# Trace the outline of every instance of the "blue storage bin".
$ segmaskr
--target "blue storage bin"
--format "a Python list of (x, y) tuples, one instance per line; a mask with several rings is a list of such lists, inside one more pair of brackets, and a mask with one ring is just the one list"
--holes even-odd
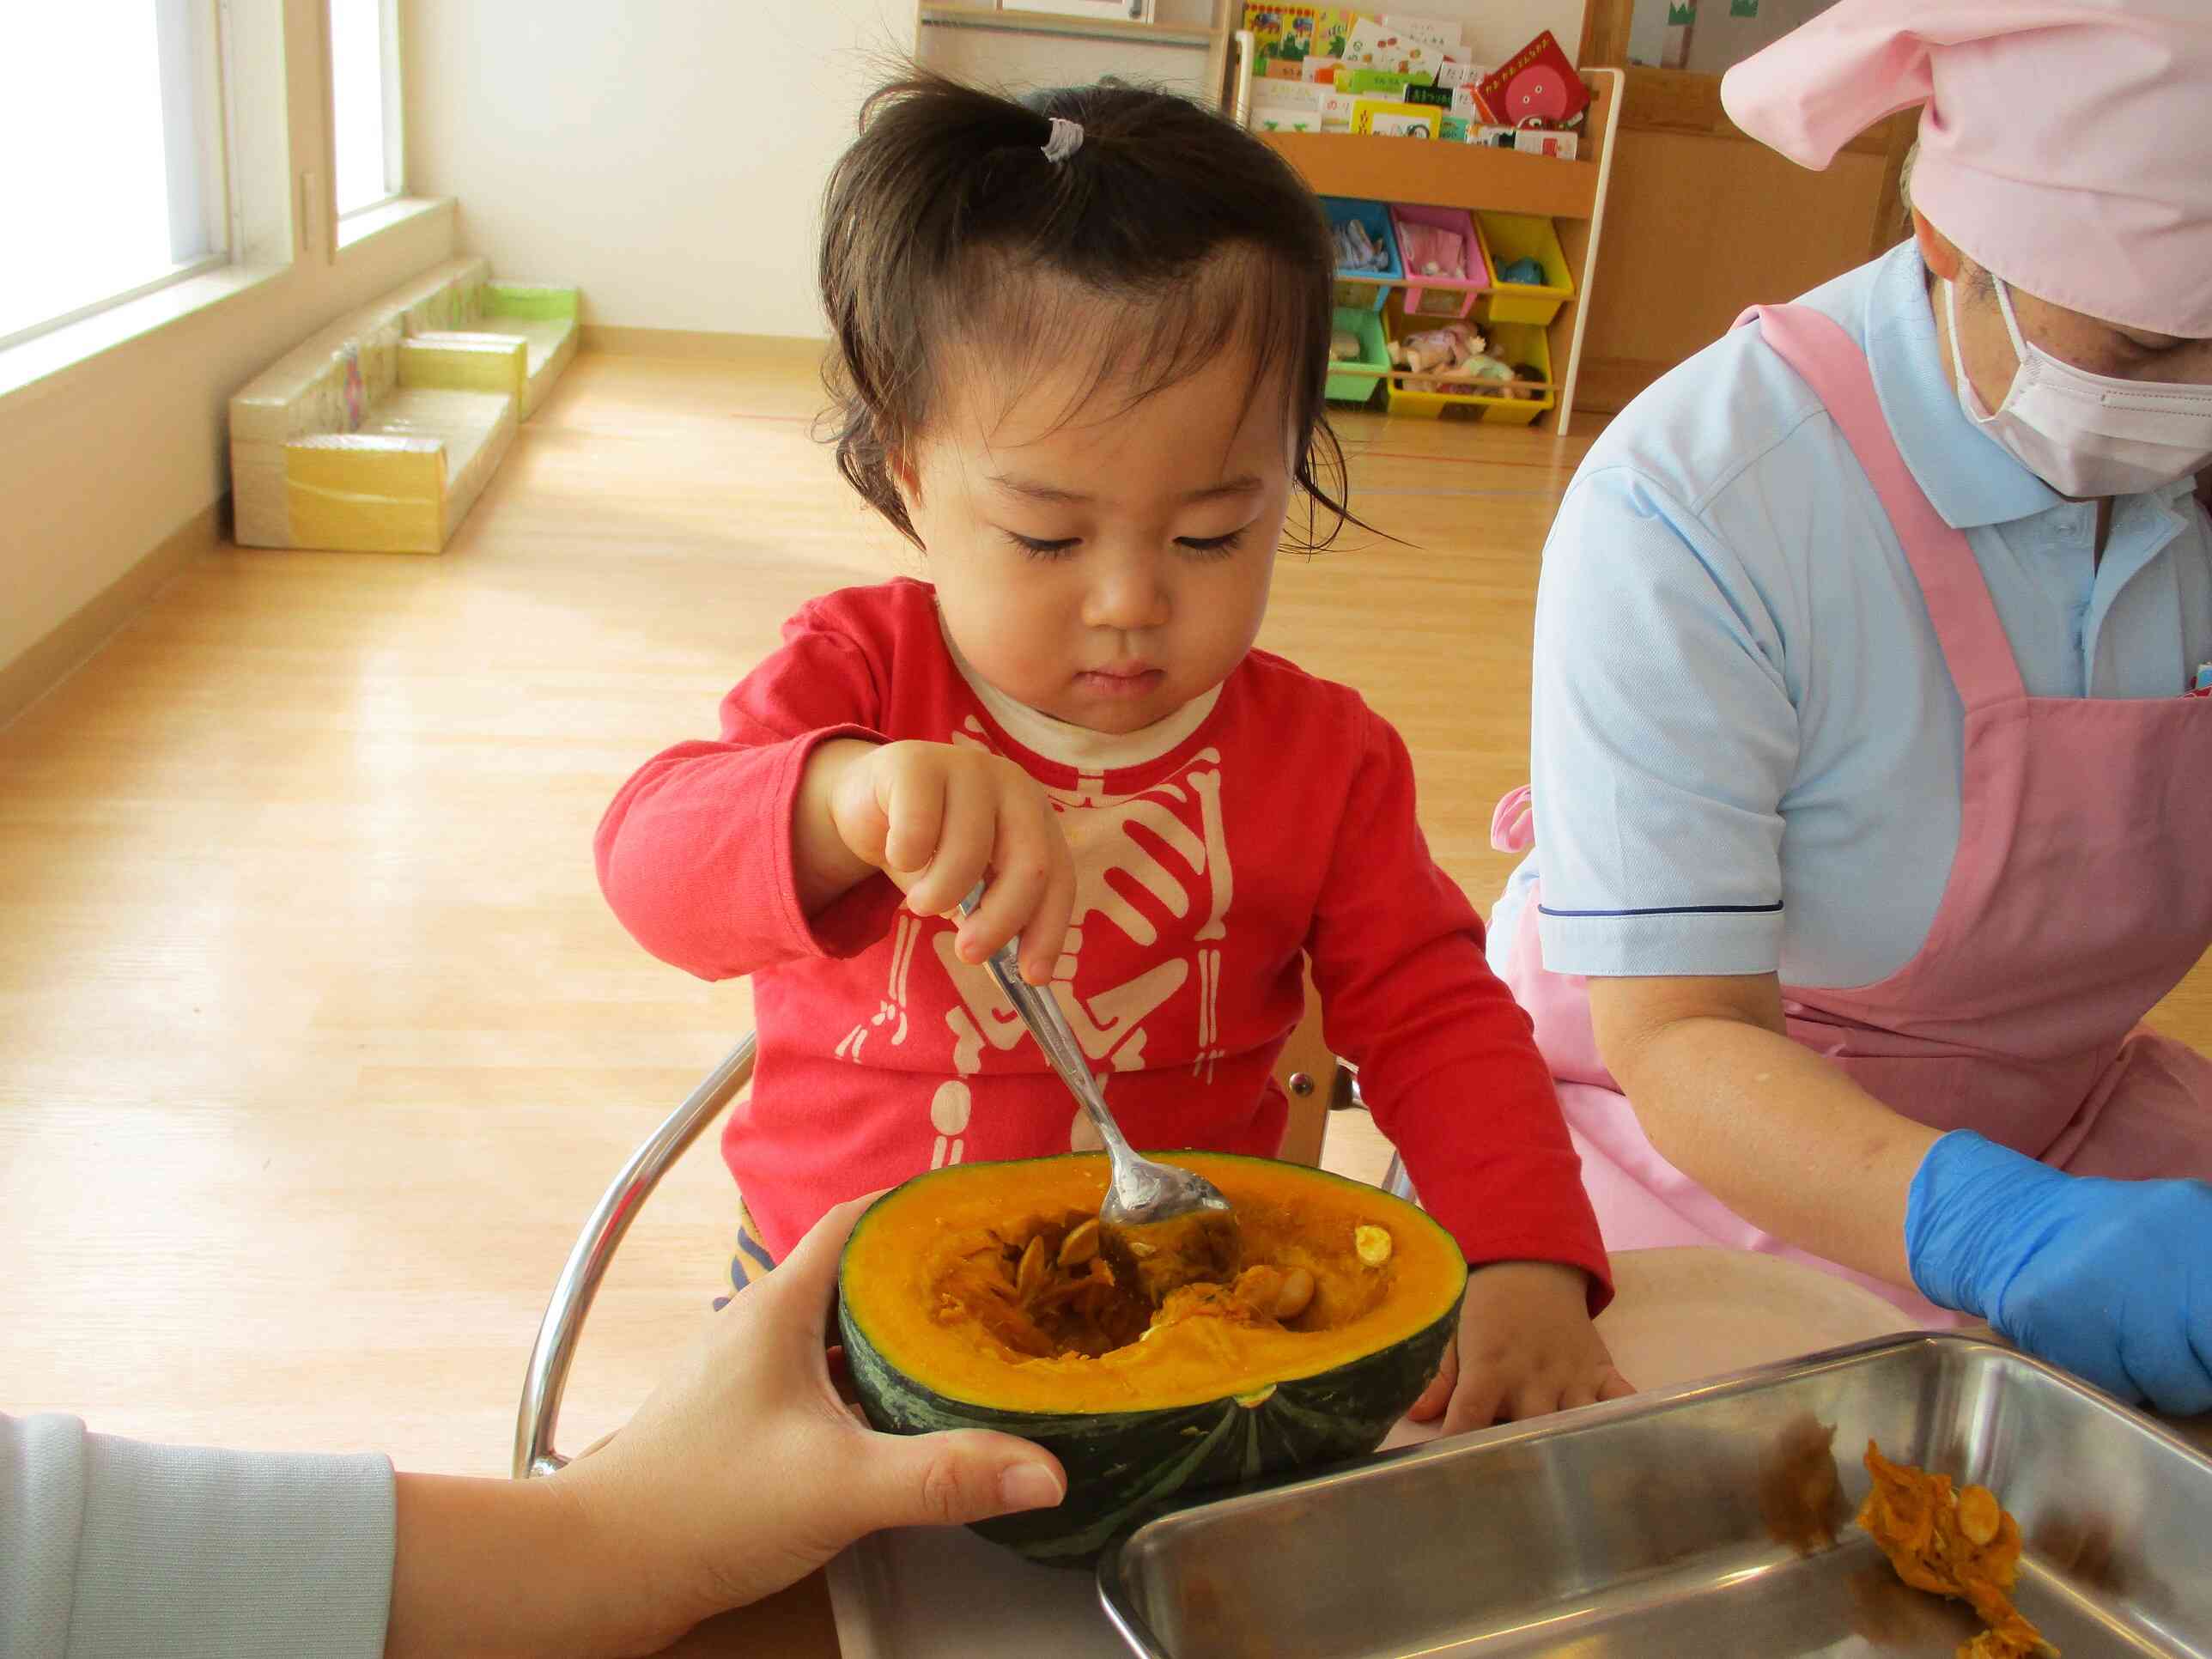
[(1382, 312), (1394, 284), (1403, 279), (1402, 261), (1387, 203), (1323, 196), (1321, 199), (1332, 227), (1355, 219), (1363, 224), (1370, 240), (1383, 251), (1389, 264), (1382, 270), (1357, 272), (1339, 267), (1334, 290), (1334, 304), (1340, 307)]

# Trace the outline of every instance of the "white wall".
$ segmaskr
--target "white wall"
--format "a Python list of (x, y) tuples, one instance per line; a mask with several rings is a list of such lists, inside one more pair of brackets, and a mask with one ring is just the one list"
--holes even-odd
[(1475, 62), (1495, 65), (1544, 30), (1549, 29), (1571, 62), (1577, 58), (1585, 15), (1584, 0), (1414, 0), (1403, 7), (1371, 5), (1368, 9), (1386, 14), (1400, 10), (1413, 15), (1459, 18), (1463, 21), (1469, 57)]
[[(454, 244), (451, 213), (430, 213), (327, 259), (322, 252), (302, 253), (270, 281), (0, 396), (0, 670), (3, 669), (107, 589), (228, 489), (226, 401), (239, 386), (315, 330), (449, 255)], [(281, 41), (281, 91), (253, 112), (281, 125), (291, 176), (311, 167), (327, 178), (322, 0), (237, 0), (235, 10)], [(285, 167), (270, 168), (281, 198)]]
[(830, 162), (852, 137), (859, 99), (878, 76), (881, 55), (914, 50), (914, 0), (818, 0), (772, 6), (705, 0), (547, 6), (539, 0), (403, 0), (409, 176), (419, 188), (460, 198), (460, 240), (505, 276), (580, 283), (587, 324), (796, 336), (822, 335), (813, 279), (818, 199)]

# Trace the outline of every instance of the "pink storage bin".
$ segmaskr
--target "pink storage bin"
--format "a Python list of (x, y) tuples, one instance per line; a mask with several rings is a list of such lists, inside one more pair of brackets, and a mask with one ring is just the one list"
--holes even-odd
[[(1471, 314), (1478, 296), (1491, 286), (1491, 271), (1471, 214), (1465, 209), (1406, 204), (1391, 205), (1390, 214), (1406, 285), (1404, 308), (1409, 315), (1425, 318), (1462, 319)], [(1465, 260), (1464, 275), (1459, 277), (1424, 275), (1410, 243), (1420, 240), (1422, 229), (1438, 231), (1462, 240)], [(1409, 242), (1408, 229), (1415, 233)]]

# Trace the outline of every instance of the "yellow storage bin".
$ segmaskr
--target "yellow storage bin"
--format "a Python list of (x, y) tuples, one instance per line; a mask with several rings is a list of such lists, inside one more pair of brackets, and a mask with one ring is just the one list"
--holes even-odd
[[(1389, 415), (1434, 419), (1448, 417), (1504, 425), (1529, 425), (1556, 405), (1556, 387), (1551, 384), (1552, 372), (1547, 335), (1534, 325), (1508, 323), (1484, 326), (1489, 354), (1510, 364), (1526, 364), (1539, 370), (1544, 388), (1533, 398), (1446, 391), (1432, 386), (1405, 386), (1396, 375), (1386, 382), (1385, 409)], [(1407, 319), (1395, 301), (1385, 317), (1391, 340), (1434, 326), (1433, 319)]]
[[(1477, 316), (1488, 322), (1548, 325), (1573, 292), (1572, 278), (1553, 220), (1547, 216), (1479, 210), (1474, 215), (1477, 230), (1492, 275), (1492, 286), (1480, 303)], [(1536, 259), (1545, 272), (1546, 283), (1537, 285), (1504, 282), (1500, 274), (1504, 268), (1525, 257)]]

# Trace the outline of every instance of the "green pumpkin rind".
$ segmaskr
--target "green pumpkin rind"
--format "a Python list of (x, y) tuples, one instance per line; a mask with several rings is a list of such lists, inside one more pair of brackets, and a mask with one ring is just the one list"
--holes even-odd
[(1059, 1457), (1068, 1476), (1068, 1496), (1057, 1509), (1010, 1516), (976, 1524), (974, 1530), (1036, 1562), (1074, 1567), (1090, 1566), (1111, 1539), (1177, 1502), (1208, 1488), (1364, 1455), (1374, 1450), (1434, 1377), (1455, 1330), (1464, 1288), (1442, 1316), (1385, 1347), (1310, 1376), (1279, 1382), (1245, 1403), (1230, 1396), (1210, 1401), (1133, 1412), (1053, 1413), (1002, 1411), (945, 1397), (895, 1369), (874, 1346), (841, 1294), (837, 1319), (848, 1369), (868, 1422), (880, 1431), (914, 1434), (958, 1429), (991, 1429), (1032, 1440)]

